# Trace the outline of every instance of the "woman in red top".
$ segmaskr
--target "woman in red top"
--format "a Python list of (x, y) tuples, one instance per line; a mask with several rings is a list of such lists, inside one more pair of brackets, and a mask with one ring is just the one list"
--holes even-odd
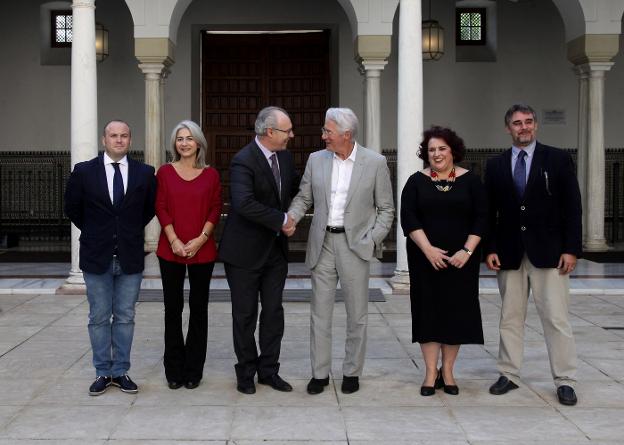
[[(165, 313), (165, 341), (164, 366), (169, 388), (177, 389), (183, 386), (192, 390), (198, 386), (202, 377), (207, 345), (207, 328), (209, 288), (217, 252), (213, 234), (220, 217), (222, 203), (220, 181), (218, 172), (205, 164), (207, 142), (199, 126), (191, 121), (182, 121), (172, 130), (171, 141), (172, 163), (161, 166), (157, 173), (158, 185), (156, 203), (156, 213), (162, 228), (157, 251), (163, 286)], [(185, 345), (182, 325), (182, 314), (184, 306), (183, 288), (187, 268), (190, 287), (189, 300), (190, 316)]]

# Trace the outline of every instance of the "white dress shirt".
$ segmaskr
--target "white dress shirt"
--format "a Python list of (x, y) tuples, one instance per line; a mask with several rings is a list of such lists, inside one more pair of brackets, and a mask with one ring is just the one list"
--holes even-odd
[(343, 160), (334, 152), (333, 159), (331, 185), (330, 210), (327, 225), (335, 227), (344, 227), (344, 214), (347, 196), (349, 188), (357, 151), (357, 144), (354, 144), (354, 148), (349, 157)]
[[(115, 162), (104, 152), (103, 156), (103, 160), (105, 168), (108, 190), (111, 201), (113, 204), (113, 181), (115, 169), (112, 164)], [(128, 178), (128, 163), (127, 156), (125, 156), (119, 161), (118, 161), (123, 182), (124, 190), (124, 195), (127, 190)]]

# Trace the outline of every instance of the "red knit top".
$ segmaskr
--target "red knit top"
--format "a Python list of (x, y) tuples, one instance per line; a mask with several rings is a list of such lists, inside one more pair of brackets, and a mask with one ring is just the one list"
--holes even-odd
[[(156, 214), (162, 228), (172, 224), (177, 236), (183, 243), (202, 235), (202, 231), (206, 221), (212, 222), (216, 226), (219, 221), (222, 204), (220, 179), (217, 170), (211, 167), (204, 168), (201, 174), (192, 180), (188, 181), (179, 176), (172, 164), (165, 164), (158, 169), (157, 176)], [(192, 258), (185, 258), (174, 254), (164, 231), (161, 232), (156, 255), (168, 261), (189, 264), (215, 262), (217, 255), (216, 245), (213, 232), (205, 243)]]

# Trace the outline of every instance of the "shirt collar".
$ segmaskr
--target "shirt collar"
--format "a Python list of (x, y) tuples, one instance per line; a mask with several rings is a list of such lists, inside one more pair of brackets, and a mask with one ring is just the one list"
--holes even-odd
[[(117, 162), (113, 160), (112, 160), (104, 150), (103, 157), (104, 166), (105, 165), (111, 164), (115, 162)], [(124, 156), (121, 160), (117, 161), (120, 164), (126, 165), (128, 164), (127, 155), (124, 155)]]
[(275, 153), (264, 146), (262, 144), (257, 136), (255, 137), (255, 141), (258, 146), (264, 155), (267, 159), (268, 160), (270, 160), (271, 156)]
[(345, 162), (344, 161), (345, 161), (350, 160), (351, 162), (355, 162), (357, 150), (357, 143), (354, 143), (354, 147), (349, 157), (347, 158), (343, 161), (338, 155), (334, 152), (333, 155), (334, 159), (337, 160)]
[(536, 145), (536, 141), (534, 140), (530, 145), (521, 149), (517, 147), (512, 145), (512, 153), (515, 159), (518, 155), (520, 151), (520, 150), (524, 150), (526, 153), (528, 158), (531, 158), (534, 152)]

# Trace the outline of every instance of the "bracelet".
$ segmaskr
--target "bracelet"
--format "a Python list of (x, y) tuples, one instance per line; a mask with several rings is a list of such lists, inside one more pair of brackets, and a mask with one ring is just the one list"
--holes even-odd
[(174, 240), (170, 242), (170, 246), (172, 246), (174, 242), (178, 240), (178, 238), (175, 238)]
[(203, 231), (202, 230), (202, 234), (208, 239), (210, 238), (209, 234), (207, 232)]
[(473, 251), (469, 250), (466, 246), (462, 247), (463, 252), (464, 250), (470, 257), (473, 253)]

